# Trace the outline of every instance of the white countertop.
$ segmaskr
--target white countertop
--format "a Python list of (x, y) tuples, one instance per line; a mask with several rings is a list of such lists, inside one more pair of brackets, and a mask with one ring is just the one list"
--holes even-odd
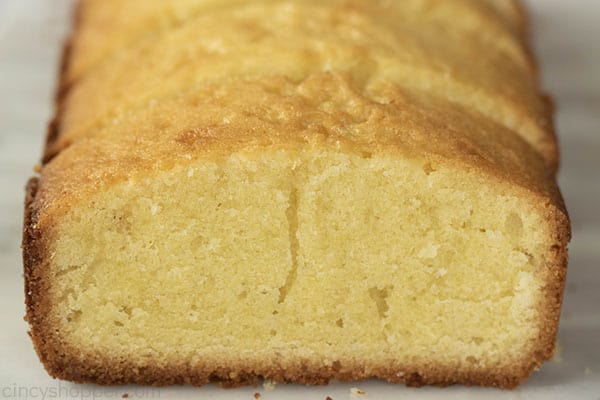
[(573, 221), (573, 239), (570, 246), (570, 262), (559, 338), (560, 352), (554, 361), (546, 363), (529, 381), (513, 391), (457, 386), (443, 389), (427, 387), (416, 389), (374, 380), (355, 383), (335, 383), (325, 386), (279, 385), (269, 392), (262, 387), (221, 389), (213, 384), (202, 388), (186, 387), (148, 388), (131, 386), (121, 387), (101, 387), (93, 385), (78, 385), (49, 378), (38, 360), (26, 331), (21, 255), (20, 248), (24, 186), (40, 156), (47, 122), (50, 118), (54, 85), (61, 44), (68, 28), (68, 10), (72, 0), (0, 0), (0, 189), (0, 316), (5, 323), (0, 329), (0, 398), (119, 398), (126, 393), (132, 398), (254, 399), (253, 394), (258, 391), (264, 399), (325, 399), (327, 395), (336, 400), (352, 398), (349, 390), (354, 386), (366, 391), (365, 399), (479, 399), (483, 397), (496, 399), (600, 399), (600, 0), (529, 0), (534, 40), (546, 88), (554, 97), (558, 106), (557, 123), (562, 149), (561, 187)]

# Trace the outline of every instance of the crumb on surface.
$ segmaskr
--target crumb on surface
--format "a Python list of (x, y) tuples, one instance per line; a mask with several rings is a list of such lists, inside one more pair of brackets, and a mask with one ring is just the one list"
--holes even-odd
[(261, 394), (259, 392), (255, 392), (254, 394), (254, 398), (256, 399), (260, 399), (261, 398)]
[(329, 396), (327, 396), (325, 400), (333, 400), (333, 398)]
[(129, 394), (127, 393), (125, 393), (120, 397), (125, 398), (129, 398)]
[(367, 393), (365, 391), (355, 387), (354, 387), (350, 389), (351, 398), (352, 397), (354, 398), (359, 397), (366, 396)]

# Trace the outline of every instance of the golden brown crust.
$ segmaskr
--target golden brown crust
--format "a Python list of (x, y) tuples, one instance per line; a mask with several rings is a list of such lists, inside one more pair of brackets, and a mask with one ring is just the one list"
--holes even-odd
[[(456, 383), (512, 388), (529, 377), (533, 369), (553, 356), (566, 272), (568, 242), (570, 238), (570, 227), (564, 204), (550, 174), (544, 177), (542, 164), (533, 156), (533, 174), (529, 183), (537, 182), (538, 187), (532, 190), (536, 199), (541, 194), (547, 201), (548, 220), (555, 223), (555, 244), (547, 256), (548, 262), (549, 285), (543, 289), (547, 293), (546, 320), (542, 322), (538, 346), (522, 364), (508, 370), (458, 373), (451, 367), (426, 365), (402, 366), (403, 375), (398, 374), (399, 369), (385, 365), (368, 371), (359, 365), (324, 367), (306, 360), (296, 365), (279, 365), (275, 363), (228, 365), (209, 363), (201, 366), (173, 365), (164, 368), (151, 366), (140, 368), (127, 360), (114, 361), (84, 354), (76, 349), (69, 349), (45, 321), (50, 306), (45, 295), (48, 289), (48, 271), (50, 227), (57, 214), (47, 212), (48, 207), (65, 200), (56, 193), (64, 193), (65, 186), (55, 184), (74, 178), (76, 186), (84, 187), (90, 178), (85, 176), (77, 177), (64, 172), (79, 158), (59, 160), (56, 167), (47, 165), (61, 151), (53, 145), (59, 134), (64, 98), (72, 83), (67, 83), (66, 75), (71, 54), (71, 40), (65, 46), (56, 99), (56, 114), (49, 127), (44, 158), (45, 167), (41, 179), (33, 178), (28, 182), (25, 206), (25, 220), (23, 240), (23, 254), (25, 278), (26, 319), (31, 327), (30, 335), (40, 358), (52, 376), (77, 382), (92, 382), (105, 385), (130, 383), (154, 385), (184, 384), (201, 385), (211, 382), (218, 382), (225, 386), (236, 386), (253, 383), (262, 377), (276, 381), (310, 384), (324, 384), (332, 379), (346, 381), (377, 377), (396, 383), (403, 382), (411, 386), (430, 384), (444, 386)], [(500, 179), (508, 179), (503, 168), (493, 165), (484, 172)], [(551, 103), (547, 97), (547, 119), (551, 121), (552, 110)], [(473, 165), (478, 166), (482, 159), (474, 157)], [(42, 213), (45, 219), (44, 224), (37, 224)], [(134, 172), (139, 173), (149, 166), (144, 165)], [(40, 186), (50, 191), (40, 195)], [(554, 135), (553, 127), (546, 127), (547, 131)], [(99, 142), (90, 144), (89, 148), (103, 144)], [(518, 186), (527, 186), (527, 181), (521, 181)], [(76, 22), (75, 35), (80, 24)], [(526, 144), (516, 146), (526, 148)], [(87, 158), (92, 153), (82, 155)]]
[[(144, 0), (130, 0), (126, 2), (106, 2), (91, 0), (79, 0), (80, 7), (85, 8), (83, 13), (86, 18), (86, 29), (80, 30), (75, 47), (83, 55), (77, 58), (66, 73), (66, 78), (71, 82), (79, 79), (104, 61), (113, 57), (122, 49), (128, 47), (150, 35), (152, 36), (176, 27), (187, 22), (201, 13), (228, 6), (228, 0), (175, 0), (171, 2), (148, 2)], [(520, 41), (527, 23), (522, 14), (522, 8), (518, 0), (455, 0), (453, 6), (461, 7), (461, 11), (475, 11), (503, 32), (508, 32)], [(446, 7), (448, 2), (421, 2), (412, 0), (409, 6), (414, 10), (435, 8), (441, 5)], [(494, 29), (492, 42), (498, 41), (498, 32)], [(133, 9), (136, 13), (136, 20), (127, 17)], [(525, 60), (528, 67), (532, 67), (533, 58)], [(346, 4), (351, 8), (353, 3), (347, 0)], [(480, 27), (480, 34), (486, 34)], [(471, 7), (475, 2), (478, 7)], [(105, 29), (110, 24), (110, 30)]]
[(141, 368), (127, 360), (114, 361), (100, 358), (89, 357), (83, 358), (75, 352), (50, 360), (46, 366), (53, 377), (81, 383), (94, 383), (102, 385), (136, 384), (158, 386), (181, 384), (200, 386), (210, 383), (216, 383), (225, 387), (235, 387), (257, 383), (261, 379), (268, 379), (274, 382), (319, 385), (326, 384), (333, 380), (340, 381), (356, 381), (374, 378), (382, 379), (392, 383), (403, 383), (409, 386), (419, 387), (426, 385), (447, 386), (459, 383), (465, 385), (492, 386), (507, 389), (513, 388), (529, 377), (533, 368), (538, 366), (541, 361), (533, 358), (530, 364), (526, 363), (507, 370), (485, 371), (458, 372), (453, 366), (426, 365), (394, 367), (385, 365), (367, 370), (359, 363), (336, 364), (327, 366), (306, 360), (300, 360), (292, 364), (282, 364), (275, 361), (229, 363), (207, 362), (203, 365), (192, 366), (184, 364), (166, 366), (150, 365)]
[(49, 280), (47, 276), (48, 249), (46, 236), (42, 234), (37, 225), (37, 210), (34, 204), (39, 182), (38, 178), (31, 178), (27, 184), (26, 191), (23, 240), (22, 246), (24, 269), (26, 314), (25, 320), (29, 322), (31, 328), (29, 333), (40, 359), (47, 368), (54, 364), (56, 346), (51, 341), (52, 336), (48, 331), (48, 325), (45, 320), (50, 306), (48, 302), (48, 297), (44, 295), (48, 289)]
[(63, 109), (63, 102), (73, 82), (68, 81), (67, 76), (73, 54), (73, 41), (76, 36), (81, 24), (82, 2), (77, 2), (73, 11), (73, 28), (69, 37), (64, 44), (59, 66), (57, 84), (55, 91), (54, 103), (55, 113), (48, 125), (46, 136), (46, 140), (42, 158), (42, 165), (50, 161), (57, 153), (55, 149), (55, 142), (59, 139), (60, 131), (60, 127)]
[(555, 235), (553, 239), (554, 245), (552, 245), (546, 257), (548, 262), (545, 267), (549, 276), (546, 281), (549, 284), (543, 289), (546, 294), (543, 298), (547, 301), (543, 306), (546, 311), (545, 315), (546, 319), (539, 325), (542, 327), (539, 340), (540, 344), (540, 349), (534, 354), (540, 366), (543, 361), (550, 360), (554, 353), (562, 303), (567, 270), (568, 258), (568, 244), (571, 238), (571, 228), (568, 214), (565, 208), (561, 210), (548, 206), (548, 219), (554, 222), (554, 227), (553, 231)]

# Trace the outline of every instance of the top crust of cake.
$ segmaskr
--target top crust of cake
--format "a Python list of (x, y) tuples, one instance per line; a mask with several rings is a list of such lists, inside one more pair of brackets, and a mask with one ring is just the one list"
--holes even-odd
[[(47, 159), (79, 139), (94, 133), (162, 98), (174, 97), (194, 84), (253, 77), (282, 76), (297, 82), (324, 71), (347, 72), (359, 88), (382, 80), (404, 89), (422, 92), (474, 110), (517, 133), (538, 151), (553, 169), (557, 166), (557, 148), (551, 124), (551, 107), (545, 96), (539, 95), (537, 78), (516, 19), (510, 23), (505, 19), (512, 7), (500, 7), (494, 2), (463, 0), (452, 2), (425, 2), (417, 0), (402, 3), (351, 1), (280, 3), (267, 1), (242, 4), (201, 0), (187, 0), (145, 7), (136, 22), (120, 25), (118, 21), (130, 21), (127, 15), (139, 6), (135, 1), (120, 3), (86, 1), (81, 4), (77, 32), (74, 36), (71, 59), (64, 80), (70, 89), (63, 99), (60, 132), (48, 148)], [(104, 46), (116, 46), (116, 50), (107, 52), (102, 62), (92, 61)], [(111, 29), (106, 29), (107, 14), (111, 16)], [(75, 67), (80, 62), (90, 67)]]

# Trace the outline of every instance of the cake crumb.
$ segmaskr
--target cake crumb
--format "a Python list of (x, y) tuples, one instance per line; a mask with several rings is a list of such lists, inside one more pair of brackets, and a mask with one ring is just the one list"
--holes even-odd
[(355, 387), (354, 387), (350, 389), (350, 393), (352, 398), (361, 397), (366, 396), (367, 393), (365, 391)]
[(255, 392), (254, 394), (254, 398), (256, 399), (260, 399), (261, 398), (261, 394), (259, 392)]
[(428, 245), (423, 248), (419, 251), (418, 256), (420, 258), (431, 259), (436, 257), (440, 246), (436, 244), (429, 243)]
[(120, 397), (125, 398), (129, 398), (129, 394), (127, 393), (125, 393)]
[(33, 168), (34, 173), (40, 173), (41, 171), (41, 165), (38, 163), (36, 163)]
[(269, 391), (274, 390), (276, 386), (276, 382), (273, 381), (269, 379), (265, 379), (262, 385), (265, 390)]
[(332, 400), (334, 399), (329, 396), (327, 396), (325, 400)]

